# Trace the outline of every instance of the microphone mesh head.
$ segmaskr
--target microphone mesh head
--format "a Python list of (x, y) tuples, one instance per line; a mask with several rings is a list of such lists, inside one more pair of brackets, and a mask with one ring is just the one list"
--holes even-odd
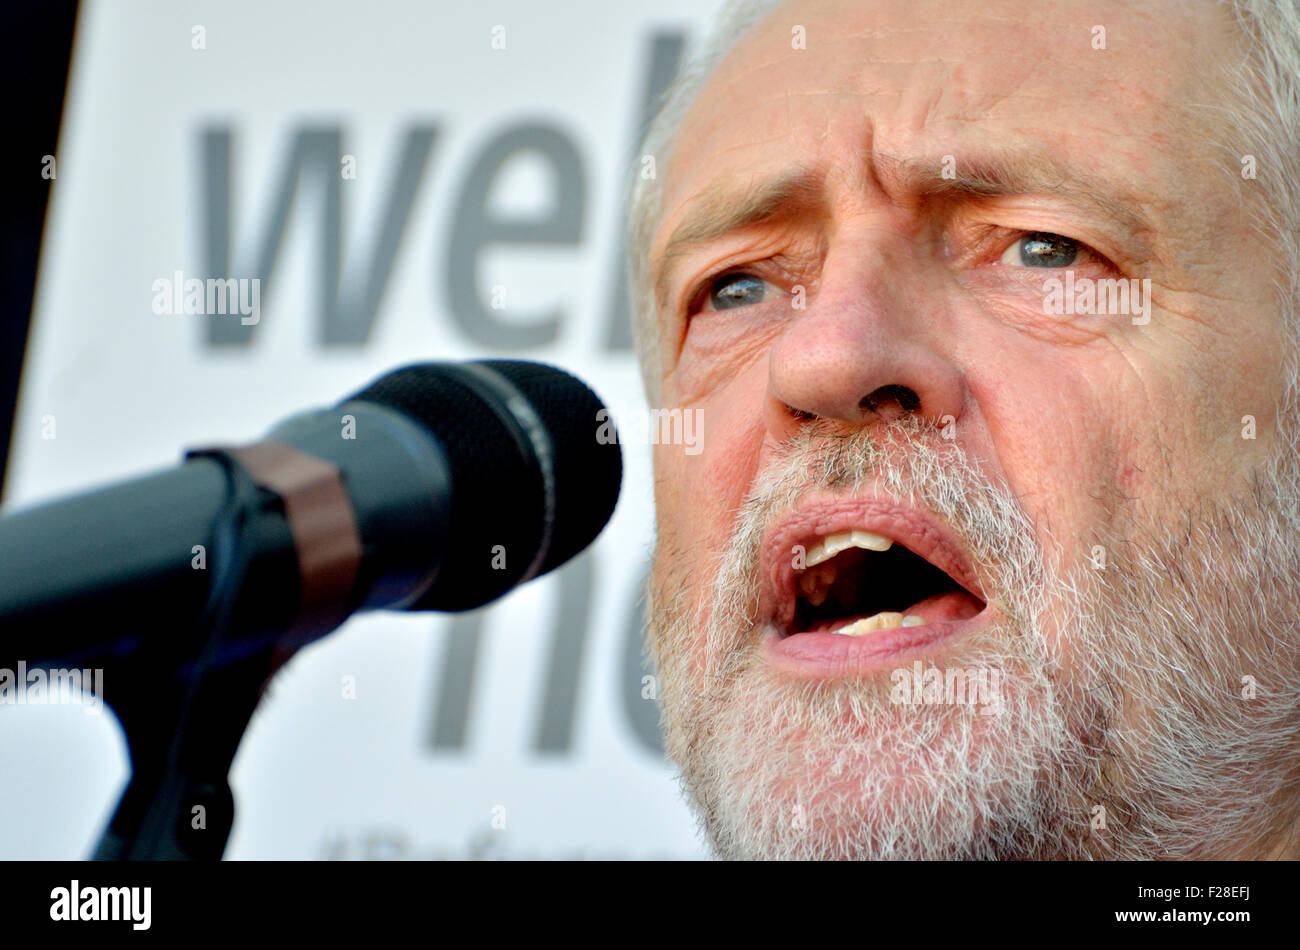
[(591, 543), (607, 523), (616, 505), (622, 478), (621, 454), (603, 403), (581, 380), (556, 367), (528, 361), (488, 360), (472, 363), (500, 375), (524, 398), (549, 438), (551, 477), (547, 480), (527, 433), (528, 425), (509, 409), (499, 389), (465, 366), (454, 363), (420, 364), (394, 370), (348, 400), (370, 401), (402, 413), (431, 432), (446, 453), (452, 483), (448, 533), (438, 575), (431, 589), (409, 609), (452, 611), (476, 609), (508, 591), (523, 579), (546, 539), (547, 485), (551, 485), (553, 518), (548, 546), (537, 575), (560, 566)]

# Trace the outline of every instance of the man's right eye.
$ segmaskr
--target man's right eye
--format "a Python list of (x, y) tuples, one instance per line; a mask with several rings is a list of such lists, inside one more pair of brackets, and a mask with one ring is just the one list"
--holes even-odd
[(765, 298), (767, 285), (765, 281), (751, 274), (743, 273), (731, 273), (716, 279), (710, 284), (708, 300), (713, 309), (722, 310), (751, 305), (762, 302)]

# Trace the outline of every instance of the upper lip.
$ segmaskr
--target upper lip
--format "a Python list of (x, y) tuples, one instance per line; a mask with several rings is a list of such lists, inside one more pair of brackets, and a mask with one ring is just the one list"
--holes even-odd
[(809, 549), (826, 535), (857, 529), (882, 535), (905, 547), (943, 571), (970, 593), (982, 601), (987, 600), (965, 548), (948, 526), (931, 512), (884, 497), (872, 495), (838, 495), (807, 501), (774, 521), (765, 532), (761, 550), (761, 561), (764, 579), (761, 612), (787, 630), (793, 621), (796, 607), (794, 552), (796, 544)]

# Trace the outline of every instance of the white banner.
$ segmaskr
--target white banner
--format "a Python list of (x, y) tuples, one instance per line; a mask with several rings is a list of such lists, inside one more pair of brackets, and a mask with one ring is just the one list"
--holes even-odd
[[(648, 96), (707, 25), (717, 4), (667, 0), (649, 6), (586, 0), (539, 2), (100, 2), (83, 2), (17, 423), (6, 510), (177, 463), (185, 446), (252, 440), (292, 412), (331, 404), (396, 365), (419, 360), (508, 357), (550, 361), (582, 376), (618, 413), (644, 409), (621, 296), (621, 199)], [(300, 653), (274, 680), (245, 737), (231, 775), (238, 809), (227, 858), (700, 857), (704, 852), (660, 748), (654, 683), (641, 666), (640, 594), (653, 532), (649, 446), (625, 444), (625, 480), (617, 514), (592, 550), (563, 570), (473, 615), (366, 615)], [(0, 759), (9, 764), (0, 791), (0, 857), (46, 859), (88, 857), (129, 774), (124, 743), (113, 717), (70, 702), (0, 706)], [(214, 316), (188, 312), (178, 286), (211, 277), (259, 278), (256, 303)]]

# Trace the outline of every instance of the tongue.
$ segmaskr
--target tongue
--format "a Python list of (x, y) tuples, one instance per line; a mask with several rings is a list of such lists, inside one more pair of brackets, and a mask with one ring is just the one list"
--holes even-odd
[[(919, 617), (927, 623), (948, 622), (967, 619), (974, 616), (983, 609), (984, 604), (964, 590), (947, 592), (931, 597), (897, 613), (904, 617)], [(876, 614), (861, 614), (819, 621), (801, 632), (810, 633), (825, 633), (832, 632)], [(891, 622), (885, 629), (890, 629), (904, 624)]]

